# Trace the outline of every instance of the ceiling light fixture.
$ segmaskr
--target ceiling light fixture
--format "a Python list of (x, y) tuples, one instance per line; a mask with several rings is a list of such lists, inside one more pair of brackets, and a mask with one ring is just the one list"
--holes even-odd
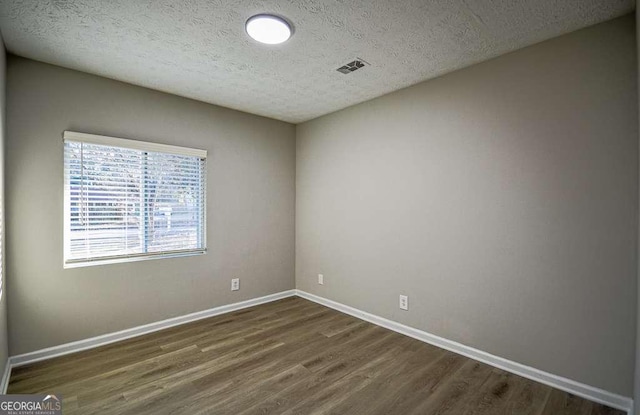
[(291, 25), (284, 19), (273, 15), (263, 14), (252, 16), (246, 21), (245, 28), (248, 35), (256, 41), (267, 44), (279, 44), (288, 40), (292, 33)]

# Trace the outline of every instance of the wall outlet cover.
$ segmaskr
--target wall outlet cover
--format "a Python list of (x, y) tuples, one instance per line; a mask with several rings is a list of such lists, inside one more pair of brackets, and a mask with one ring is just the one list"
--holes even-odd
[(324, 285), (324, 278), (323, 274), (318, 274), (318, 284), (323, 285)]
[(404, 310), (408, 310), (408, 296), (404, 295), (400, 295), (399, 298), (399, 305), (400, 309)]
[(232, 291), (236, 291), (239, 290), (240, 285), (240, 281), (239, 278), (233, 278), (231, 281), (231, 289)]

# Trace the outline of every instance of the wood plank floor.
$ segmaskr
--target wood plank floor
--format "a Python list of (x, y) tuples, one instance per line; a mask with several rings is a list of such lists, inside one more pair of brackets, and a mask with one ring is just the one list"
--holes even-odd
[(106, 346), (13, 369), (8, 393), (55, 393), (63, 396), (64, 414), (190, 414), (337, 414), (389, 415), (432, 414), (594, 415), (623, 413), (404, 336), (297, 297), (282, 300), (180, 326)]

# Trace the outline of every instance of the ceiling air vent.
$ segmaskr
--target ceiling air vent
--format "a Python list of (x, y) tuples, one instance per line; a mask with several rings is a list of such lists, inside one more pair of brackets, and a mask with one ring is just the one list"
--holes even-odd
[(350, 62), (343, 66), (337, 69), (338, 72), (340, 72), (344, 74), (348, 74), (357, 70), (364, 67), (364, 66), (369, 65), (367, 62), (357, 57), (354, 61)]

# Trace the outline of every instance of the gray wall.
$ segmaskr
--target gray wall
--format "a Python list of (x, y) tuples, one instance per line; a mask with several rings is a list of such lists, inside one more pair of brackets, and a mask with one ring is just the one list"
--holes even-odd
[[(638, 261), (638, 272), (637, 287), (638, 293), (637, 302), (638, 312), (636, 322), (636, 372), (634, 397), (635, 411), (636, 415), (640, 415), (640, 261)], [(640, 9), (636, 3), (636, 44), (638, 55), (638, 87), (640, 87)], [(638, 248), (639, 260), (640, 258), (640, 225), (639, 223), (638, 236)], [(640, 98), (640, 89), (638, 94)], [(640, 112), (637, 117), (640, 118)], [(640, 176), (640, 169), (638, 173)]]
[[(7, 213), (7, 264), (9, 305), (10, 351), (13, 355), (90, 337), (172, 317), (294, 288), (295, 129), (293, 125), (206, 104), (9, 55), (8, 61), (8, 125), (6, 179)], [(69, 269), (63, 270), (63, 160), (62, 133), (69, 130), (207, 149), (209, 153), (207, 187), (208, 196), (207, 229), (208, 255)], [(241, 277), (241, 290), (230, 292), (231, 277)]]
[[(296, 281), (298, 288), (518, 362), (629, 397), (633, 394), (636, 299), (636, 255), (638, 207), (638, 109), (634, 18), (630, 15), (515, 52), (297, 126)], [(398, 310), (398, 294), (409, 294), (410, 311)], [(317, 273), (324, 273), (325, 285), (317, 285)]]
[[(0, 36), (0, 219), (3, 225), (6, 223), (3, 215), (5, 199), (4, 192), (4, 155), (6, 120), (5, 90), (6, 84), (6, 53), (1, 35)], [(8, 341), (6, 303), (7, 305), (7, 289), (5, 284), (4, 292), (0, 301), (0, 379), (4, 372), (7, 361), (8, 353)], [(3, 238), (1, 246), (2, 262), (0, 262), (0, 267), (2, 267), (2, 275), (6, 277), (5, 268), (5, 241), (3, 232), (1, 237)]]

